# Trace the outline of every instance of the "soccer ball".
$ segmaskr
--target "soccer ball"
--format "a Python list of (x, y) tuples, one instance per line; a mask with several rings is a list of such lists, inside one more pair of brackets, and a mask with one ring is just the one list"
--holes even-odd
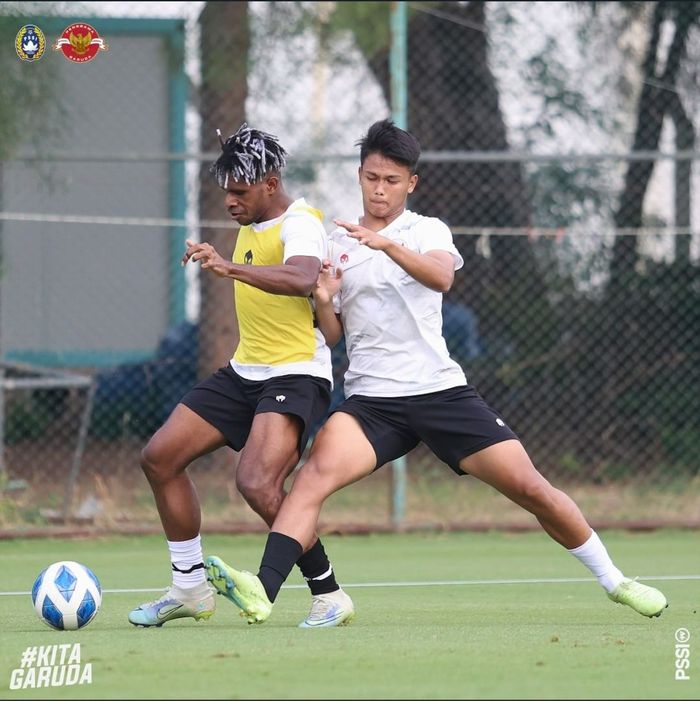
[(32, 588), (32, 600), (36, 614), (44, 623), (57, 630), (76, 630), (84, 627), (93, 620), (100, 608), (102, 599), (102, 590), (98, 579), (88, 567), (73, 561), (60, 561), (50, 565), (37, 576)]

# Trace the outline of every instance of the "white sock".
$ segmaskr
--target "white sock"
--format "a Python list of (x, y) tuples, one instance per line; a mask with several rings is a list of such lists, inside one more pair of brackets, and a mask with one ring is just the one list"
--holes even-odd
[(613, 563), (605, 547), (596, 532), (594, 530), (587, 541), (579, 547), (569, 550), (569, 552), (582, 562), (596, 577), (598, 581), (608, 593), (612, 592), (620, 583), (624, 579), (624, 575)]
[(193, 539), (184, 541), (167, 541), (172, 565), (173, 584), (185, 590), (206, 582), (206, 573), (203, 562), (203, 555), (200, 534)]

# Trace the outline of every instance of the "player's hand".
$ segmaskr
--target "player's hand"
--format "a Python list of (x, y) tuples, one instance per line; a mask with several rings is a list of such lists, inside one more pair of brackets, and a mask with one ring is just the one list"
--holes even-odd
[(315, 301), (321, 304), (329, 304), (334, 296), (340, 288), (341, 284), (342, 270), (338, 268), (334, 268), (329, 260), (323, 260), (322, 265), (313, 294)]
[(229, 271), (229, 262), (224, 259), (214, 248), (211, 244), (204, 242), (197, 242), (188, 239), (186, 242), (187, 248), (181, 262), (184, 267), (189, 260), (196, 261), (201, 261), (201, 268), (204, 270), (210, 270), (219, 276), (226, 277)]
[(345, 228), (348, 232), (348, 236), (355, 239), (361, 244), (366, 246), (374, 250), (384, 250), (391, 242), (391, 240), (363, 226), (342, 220), (337, 219), (333, 222), (338, 226)]

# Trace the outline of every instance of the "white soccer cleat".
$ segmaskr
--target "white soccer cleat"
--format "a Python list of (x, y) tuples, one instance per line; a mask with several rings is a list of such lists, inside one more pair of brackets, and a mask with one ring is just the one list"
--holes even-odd
[(337, 591), (313, 596), (310, 612), (305, 620), (299, 624), (299, 628), (313, 628), (342, 626), (350, 623), (355, 615), (354, 605), (351, 599), (340, 587)]
[(208, 584), (204, 583), (190, 590), (180, 588), (173, 585), (166, 591), (164, 595), (152, 602), (142, 604), (130, 612), (128, 616), (129, 622), (136, 626), (151, 627), (160, 627), (166, 622), (180, 618), (192, 617), (197, 621), (209, 619), (214, 613), (216, 605), (214, 592)]

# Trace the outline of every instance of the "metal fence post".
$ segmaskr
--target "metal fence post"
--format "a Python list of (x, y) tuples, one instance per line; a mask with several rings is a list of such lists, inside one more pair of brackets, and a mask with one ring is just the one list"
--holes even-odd
[[(396, 125), (403, 129), (407, 128), (407, 18), (407, 6), (405, 2), (395, 2), (391, 2), (391, 38), (390, 61), (392, 117)], [(395, 528), (401, 528), (405, 518), (406, 488), (406, 458), (404, 456), (392, 462), (392, 523)]]

